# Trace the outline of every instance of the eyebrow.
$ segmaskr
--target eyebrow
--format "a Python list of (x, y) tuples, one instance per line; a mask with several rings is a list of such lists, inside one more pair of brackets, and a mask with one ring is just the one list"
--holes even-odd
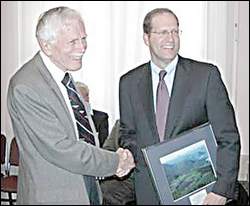
[[(77, 38), (75, 38), (69, 41), (70, 42), (74, 42), (80, 40)], [(87, 35), (83, 37), (82, 36), (81, 40), (84, 39), (86, 39)]]

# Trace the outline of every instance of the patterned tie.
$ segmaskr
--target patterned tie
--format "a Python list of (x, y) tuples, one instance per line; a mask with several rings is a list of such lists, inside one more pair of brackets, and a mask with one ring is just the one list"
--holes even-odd
[(167, 73), (165, 70), (162, 70), (159, 74), (159, 82), (157, 87), (157, 91), (156, 108), (156, 121), (158, 132), (160, 139), (160, 141), (164, 141), (165, 127), (167, 116), (169, 101), (169, 94), (167, 86), (165, 83), (164, 78)]
[(84, 139), (84, 141), (85, 141), (94, 145), (95, 145), (94, 135), (93, 134), (87, 115), (85, 108), (78, 95), (79, 95), (76, 91), (73, 81), (72, 77), (68, 74), (70, 73), (66, 73), (63, 80), (62, 81), (63, 85), (66, 87), (71, 104), (74, 114), (76, 121), (79, 134), (79, 139)]
[[(79, 95), (76, 90), (74, 85), (73, 80), (69, 73), (65, 73), (64, 79), (62, 81), (63, 85), (66, 87), (71, 104), (74, 114), (76, 121), (79, 134), (79, 139), (82, 139), (87, 142), (91, 144), (95, 145), (94, 135), (93, 134), (87, 115), (85, 108), (82, 102), (79, 97)], [(96, 178), (97, 177), (84, 175), (85, 184), (88, 194), (91, 206), (92, 205), (100, 205), (98, 191), (96, 183)]]

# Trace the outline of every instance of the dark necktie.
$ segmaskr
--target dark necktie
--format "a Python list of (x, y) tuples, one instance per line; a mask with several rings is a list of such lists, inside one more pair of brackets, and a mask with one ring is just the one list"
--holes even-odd
[(77, 92), (76, 91), (72, 78), (69, 74), (70, 73), (66, 73), (63, 80), (62, 81), (63, 85), (67, 88), (67, 90), (71, 105), (73, 110), (77, 125), (77, 127), (79, 134), (79, 139), (84, 139), (84, 141), (85, 141), (94, 145), (95, 145), (94, 135), (93, 134), (87, 115), (85, 108), (79, 97)]
[[(91, 144), (95, 145), (94, 135), (93, 135), (92, 131), (87, 115), (85, 108), (82, 102), (79, 97), (74, 85), (72, 77), (67, 73), (66, 73), (63, 80), (62, 81), (63, 85), (66, 87), (70, 101), (73, 110), (77, 125), (77, 127), (79, 134), (79, 139), (82, 139), (87, 142)], [(84, 175), (85, 184), (88, 194), (90, 202), (90, 205), (100, 205), (98, 191), (96, 183), (96, 179), (94, 176), (90, 176)]]
[(159, 82), (157, 88), (156, 107), (156, 121), (158, 132), (160, 138), (160, 142), (164, 140), (165, 128), (167, 116), (169, 101), (169, 94), (167, 86), (165, 83), (164, 78), (167, 73), (165, 70), (162, 70), (159, 74)]

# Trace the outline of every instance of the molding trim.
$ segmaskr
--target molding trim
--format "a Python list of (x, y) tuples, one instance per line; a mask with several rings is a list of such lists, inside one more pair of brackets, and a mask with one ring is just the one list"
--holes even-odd
[(240, 158), (240, 167), (239, 171), (238, 180), (245, 181), (249, 181), (249, 155), (245, 154), (247, 155), (241, 155)]

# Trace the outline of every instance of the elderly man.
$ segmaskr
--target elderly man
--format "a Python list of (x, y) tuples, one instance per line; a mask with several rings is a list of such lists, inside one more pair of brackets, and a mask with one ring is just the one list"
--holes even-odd
[(75, 204), (100, 204), (100, 192), (96, 176), (110, 176), (115, 174), (120, 177), (127, 174), (134, 165), (133, 158), (129, 151), (120, 148), (115, 152), (106, 151), (98, 148), (98, 139), (94, 133), (89, 122), (89, 115), (85, 108), (76, 91), (73, 79), (70, 73), (80, 69), (82, 65), (82, 59), (87, 47), (87, 36), (83, 20), (78, 12), (66, 7), (57, 7), (44, 12), (39, 18), (36, 29), (36, 36), (41, 49), (38, 53), (19, 70), (14, 75), (10, 80), (8, 94), (8, 106), (14, 131), (20, 151), (20, 158), (17, 199), (17, 204), (64, 204), (68, 205)]

